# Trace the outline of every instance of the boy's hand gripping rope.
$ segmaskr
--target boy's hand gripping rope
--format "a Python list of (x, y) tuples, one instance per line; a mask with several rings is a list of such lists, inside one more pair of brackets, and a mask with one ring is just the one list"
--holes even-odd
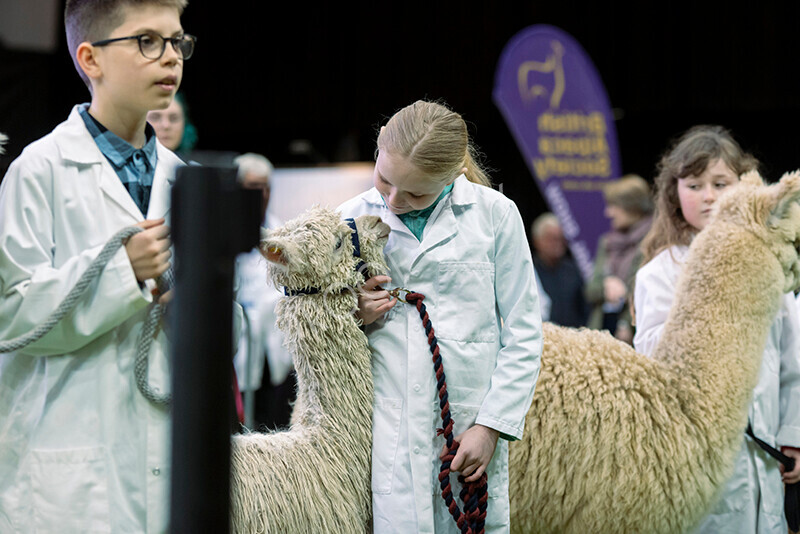
[[(485, 472), (476, 482), (466, 482), (464, 476), (459, 475), (458, 479), (462, 486), (462, 490), (459, 495), (464, 505), (463, 514), (452, 495), (452, 490), (449, 479), (451, 463), (460, 445), (453, 437), (453, 420), (450, 413), (445, 375), (437, 341), (430, 319), (423, 301), (426, 296), (401, 288), (397, 288), (389, 292), (401, 301), (415, 305), (423, 324), (432, 356), (437, 383), (443, 427), (437, 431), (438, 435), (443, 435), (446, 441), (448, 451), (443, 460), (438, 478), (444, 500), (450, 513), (463, 534), (483, 534), (488, 502), (488, 479)], [(405, 301), (400, 296), (400, 291), (406, 292)]]
[[(115, 234), (106, 244), (96, 258), (92, 262), (54, 312), (49, 315), (42, 323), (29, 332), (7, 341), (0, 341), (0, 354), (16, 351), (40, 339), (46, 334), (65, 316), (73, 310), (91, 282), (98, 277), (106, 265), (131, 236), (142, 231), (142, 228), (133, 226), (124, 228)], [(169, 394), (159, 395), (153, 391), (148, 382), (148, 355), (151, 344), (164, 311), (164, 307), (155, 302), (151, 306), (147, 318), (139, 336), (134, 371), (137, 386), (143, 396), (152, 402), (162, 405), (169, 405), (171, 398)]]

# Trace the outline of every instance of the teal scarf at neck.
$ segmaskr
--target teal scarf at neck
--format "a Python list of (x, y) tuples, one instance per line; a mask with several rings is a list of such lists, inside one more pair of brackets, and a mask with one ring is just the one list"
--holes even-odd
[(424, 229), (431, 214), (440, 201), (453, 189), (453, 183), (446, 186), (442, 192), (430, 206), (424, 209), (411, 211), (404, 214), (397, 215), (401, 220), (421, 243)]

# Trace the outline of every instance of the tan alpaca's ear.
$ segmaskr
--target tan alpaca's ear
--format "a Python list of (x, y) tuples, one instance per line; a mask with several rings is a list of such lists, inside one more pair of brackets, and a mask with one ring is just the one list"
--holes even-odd
[(778, 183), (769, 187), (770, 200), (772, 204), (768, 220), (768, 224), (773, 226), (779, 221), (787, 217), (787, 213), (793, 205), (800, 201), (800, 171), (795, 171), (783, 175)]
[(745, 173), (740, 177), (740, 181), (743, 183), (757, 186), (764, 185), (764, 180), (760, 175), (757, 170), (752, 170)]
[(89, 79), (96, 80), (102, 75), (102, 69), (97, 61), (96, 50), (89, 42), (82, 42), (77, 48), (75, 53), (77, 63)]

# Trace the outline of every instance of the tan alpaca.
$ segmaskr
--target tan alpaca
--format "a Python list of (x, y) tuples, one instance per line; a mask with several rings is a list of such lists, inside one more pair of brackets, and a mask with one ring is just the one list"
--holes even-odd
[(510, 444), (510, 487), (512, 532), (525, 533), (681, 533), (689, 531), (710, 508), (731, 471), (746, 425), (748, 404), (757, 379), (768, 330), (779, 306), (781, 295), (796, 288), (800, 281), (798, 246), (800, 239), (800, 173), (786, 174), (777, 185), (765, 186), (757, 173), (751, 173), (717, 201), (712, 222), (694, 239), (663, 335), (652, 360), (603, 332), (567, 329), (545, 324), (542, 369), (522, 440)]
[[(369, 346), (353, 314), (357, 306), (356, 288), (365, 280), (357, 270), (350, 229), (337, 212), (316, 206), (297, 219), (268, 234), (261, 244), (262, 253), (270, 260), (270, 274), (277, 287), (285, 286), (292, 290), (318, 288), (318, 293), (286, 297), (280, 301), (276, 313), (287, 346), (293, 354), (298, 383), (298, 394), (289, 431), (263, 434), (255, 433), (234, 437), (232, 444), (231, 522), (233, 531), (241, 533), (364, 533), (371, 516), (371, 459), (373, 393)], [(387, 270), (382, 253), (390, 228), (377, 217), (364, 215), (356, 219), (362, 258), (371, 274), (384, 274)]]

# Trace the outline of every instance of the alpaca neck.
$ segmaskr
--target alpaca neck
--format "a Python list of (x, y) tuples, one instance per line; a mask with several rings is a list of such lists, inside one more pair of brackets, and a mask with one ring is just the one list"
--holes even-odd
[(668, 362), (675, 371), (675, 386), (685, 413), (695, 421), (710, 421), (736, 435), (740, 434), (748, 403), (757, 380), (767, 334), (778, 309), (784, 277), (779, 263), (759, 238), (732, 225), (717, 225), (714, 232), (704, 232), (698, 235), (689, 253), (676, 293), (673, 307), (664, 328), (664, 333), (654, 355), (656, 359)]
[(284, 332), (288, 348), (293, 353), (298, 385), (297, 397), (292, 422), (306, 427), (321, 427), (332, 433), (352, 433), (355, 428), (371, 432), (371, 421), (373, 394), (370, 354), (365, 335), (358, 326), (351, 312), (356, 302), (350, 293), (339, 295), (309, 295), (284, 299), (278, 306), (278, 325)]

